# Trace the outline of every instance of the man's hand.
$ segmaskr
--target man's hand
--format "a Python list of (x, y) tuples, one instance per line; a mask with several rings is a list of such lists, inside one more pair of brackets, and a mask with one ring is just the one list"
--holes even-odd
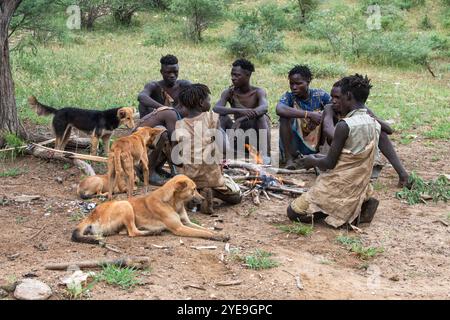
[(252, 119), (258, 117), (258, 114), (256, 110), (250, 109), (236, 109), (236, 114), (238, 114), (243, 117), (247, 117), (248, 119)]
[(308, 112), (307, 116), (314, 124), (319, 125), (321, 121), (322, 117), (322, 114), (318, 112)]
[(241, 117), (237, 119), (236, 119), (232, 126), (233, 131), (234, 130), (239, 129), (242, 122), (245, 121), (249, 120), (248, 117), (244, 116), (245, 117)]
[(295, 160), (296, 163), (299, 169), (308, 169), (316, 166), (316, 162), (317, 160), (313, 155), (309, 155), (302, 158)]

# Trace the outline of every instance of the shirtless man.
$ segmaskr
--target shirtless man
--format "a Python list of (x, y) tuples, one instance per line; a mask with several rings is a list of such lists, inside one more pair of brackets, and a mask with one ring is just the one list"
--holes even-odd
[[(265, 90), (251, 85), (250, 80), (252, 74), (255, 70), (254, 66), (250, 61), (243, 59), (239, 59), (233, 62), (231, 73), (232, 86), (222, 92), (220, 100), (216, 104), (213, 111), (219, 114), (220, 125), (223, 130), (236, 129), (242, 128), (245, 131), (249, 129), (255, 129), (258, 136), (260, 128), (265, 130), (267, 145), (267, 154), (262, 156), (266, 165), (270, 163), (270, 119), (267, 114), (268, 108), (268, 104)], [(229, 116), (230, 114), (234, 115), (234, 120)], [(231, 108), (226, 107), (228, 102)]]
[(179, 71), (178, 58), (172, 55), (167, 55), (160, 58), (161, 67), (160, 72), (162, 76), (163, 80), (157, 81), (152, 81), (146, 84), (143, 90), (138, 94), (140, 119), (154, 110), (164, 106), (172, 107), (178, 104), (178, 95), (181, 89), (191, 83), (186, 80), (177, 80)]

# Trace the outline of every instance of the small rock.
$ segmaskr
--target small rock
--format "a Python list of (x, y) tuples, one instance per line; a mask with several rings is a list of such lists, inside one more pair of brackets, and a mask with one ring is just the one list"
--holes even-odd
[(8, 292), (4, 291), (6, 290), (0, 289), (0, 299), (2, 299), (8, 296), (9, 295)]
[(399, 276), (397, 275), (393, 275), (395, 276), (391, 276), (389, 279), (389, 280), (397, 282), (398, 280), (399, 282)]
[(60, 184), (64, 183), (63, 182), (63, 179), (60, 177), (56, 177), (55, 180), (57, 182)]
[(19, 257), (20, 255), (20, 253), (15, 253), (17, 254), (8, 255), (6, 256), (9, 261), (13, 261)]
[(36, 273), (30, 272), (27, 273), (22, 276), (25, 278), (35, 278), (39, 277)]
[(34, 245), (34, 249), (35, 248), (40, 251), (46, 251), (48, 250), (48, 246), (42, 243), (38, 243), (40, 244)]
[(52, 291), (50, 287), (46, 284), (40, 281), (32, 279), (23, 279), (17, 286), (14, 292), (14, 298), (21, 300), (46, 300), (52, 295)]
[(13, 292), (15, 289), (17, 285), (17, 282), (9, 282), (4, 280), (0, 280), (0, 289), (1, 289), (7, 292)]
[(22, 196), (17, 196), (12, 199), (16, 202), (22, 203), (25, 202), (29, 202), (33, 200), (37, 200), (40, 199), (40, 196), (36, 195), (20, 195)]

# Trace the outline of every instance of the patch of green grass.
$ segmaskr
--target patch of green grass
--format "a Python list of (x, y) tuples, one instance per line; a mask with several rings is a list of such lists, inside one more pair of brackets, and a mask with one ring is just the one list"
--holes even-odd
[(255, 254), (245, 256), (244, 259), (245, 264), (248, 268), (256, 270), (267, 269), (276, 267), (280, 265), (277, 261), (273, 260), (271, 257), (273, 254), (264, 250), (256, 249), (254, 253)]
[(79, 283), (75, 284), (70, 284), (66, 287), (66, 291), (65, 293), (68, 299), (71, 300), (76, 300), (86, 298), (88, 298), (90, 292), (96, 283), (96, 281), (94, 281), (88, 284)]
[(21, 224), (26, 222), (27, 220), (28, 222), (28, 218), (23, 216), (17, 216), (15, 220), (17, 224)]
[(365, 260), (372, 258), (376, 255), (380, 253), (384, 252), (384, 249), (380, 247), (364, 247), (360, 239), (355, 237), (351, 237), (343, 235), (339, 235), (336, 239), (337, 242), (343, 245), (350, 251), (356, 254), (360, 259)]
[(0, 172), (0, 178), (7, 177), (15, 177), (20, 175), (24, 172), (19, 168), (10, 168), (10, 169)]
[(400, 139), (400, 143), (404, 145), (407, 145), (414, 141), (414, 140), (417, 136), (416, 135), (406, 134), (402, 134)]
[(372, 184), (375, 191), (382, 191), (386, 189), (386, 186), (381, 183), (382, 182), (376, 181)]
[(282, 231), (292, 234), (300, 235), (302, 236), (306, 236), (310, 235), (313, 231), (313, 227), (308, 225), (303, 224), (299, 222), (293, 222), (292, 224), (286, 225), (279, 225), (276, 227)]
[(424, 136), (431, 139), (449, 139), (450, 131), (450, 122), (446, 122), (438, 123), (429, 130), (424, 133)]
[(190, 221), (195, 224), (201, 226), (202, 224), (195, 218), (190, 218)]
[(109, 264), (108, 264), (103, 267), (102, 272), (95, 277), (95, 281), (103, 281), (111, 285), (116, 286), (124, 290), (128, 290), (133, 288), (142, 282), (137, 278), (137, 270), (132, 267), (126, 267), (124, 268)]
[(63, 170), (67, 170), (71, 168), (71, 165), (69, 163), (65, 163), (63, 166)]
[(80, 221), (85, 218), (85, 214), (84, 214), (80, 211), (78, 211), (70, 215), (69, 221), (70, 220), (72, 222), (76, 222)]
[(25, 145), (25, 142), (19, 137), (14, 134), (10, 133), (6, 133), (3, 137), (4, 137), (6, 144), (5, 150), (6, 149), (15, 148), (13, 149), (8, 151), (4, 151), (0, 153), (0, 160), (5, 160), (9, 158), (12, 162), (13, 161), (19, 156), (23, 155), (24, 153), (24, 148), (20, 148)]
[(437, 162), (441, 160), (441, 158), (439, 156), (435, 155), (433, 155), (430, 160), (432, 161), (430, 162)]
[(400, 191), (396, 193), (397, 199), (405, 200), (410, 205), (421, 203), (426, 203), (426, 200), (432, 200), (435, 202), (442, 201), (447, 202), (450, 198), (450, 185), (449, 181), (446, 176), (442, 175), (435, 180), (431, 181), (425, 181), (414, 172), (412, 172), (409, 178), (409, 181), (412, 185), (411, 190), (405, 187)]

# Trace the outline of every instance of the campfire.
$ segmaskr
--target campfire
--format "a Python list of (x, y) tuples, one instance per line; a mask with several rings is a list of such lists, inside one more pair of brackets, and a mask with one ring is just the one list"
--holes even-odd
[(309, 173), (305, 170), (289, 170), (277, 168), (262, 165), (262, 157), (252, 146), (246, 145), (247, 150), (256, 164), (237, 160), (224, 162), (224, 172), (233, 178), (240, 186), (243, 191), (243, 197), (251, 196), (255, 205), (261, 204), (260, 197), (262, 194), (266, 200), (271, 201), (271, 197), (281, 200), (285, 198), (282, 194), (293, 196), (297, 196), (307, 191), (304, 187), (305, 185), (304, 181), (297, 179), (289, 179), (279, 176), (283, 174), (290, 174)]

